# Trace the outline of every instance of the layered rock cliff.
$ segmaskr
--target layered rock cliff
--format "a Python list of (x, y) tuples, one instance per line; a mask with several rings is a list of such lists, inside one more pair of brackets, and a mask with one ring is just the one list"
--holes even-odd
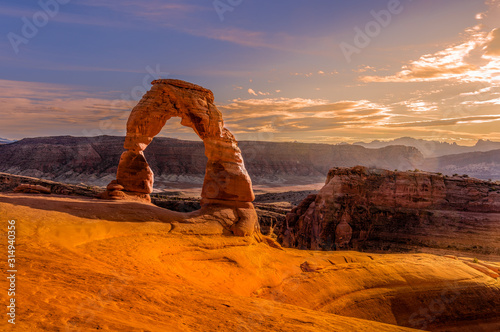
[(460, 174), (467, 174), (470, 176), (486, 180), (490, 179), (500, 181), (500, 149), (483, 152), (475, 152), (456, 154), (426, 159), (421, 168), (429, 171), (440, 172), (447, 175)]
[(315, 195), (310, 195), (287, 215), (286, 222), (279, 231), (279, 239), (284, 246), (306, 249), (318, 249), (322, 250), (375, 248), (377, 249), (423, 247), (464, 251), (486, 254), (500, 255), (500, 185), (466, 177), (448, 177), (433, 173), (419, 172), (398, 172), (360, 167), (352, 168), (334, 168), (329, 171), (325, 186)]
[[(369, 149), (359, 146), (351, 146), (320, 144), (243, 141), (239, 143), (247, 170), (254, 184), (290, 184), (297, 185), (324, 182), (325, 175), (332, 166), (341, 166), (348, 167), (358, 165), (374, 166), (383, 168), (404, 170), (418, 167), (423, 161), (422, 155), (416, 148), (396, 146), (379, 149)], [(27, 138), (11, 144), (0, 146), (0, 172), (22, 175), (63, 182), (105, 186), (115, 177), (125, 137), (107, 136), (83, 137), (59, 136), (55, 137)], [(144, 154), (155, 176), (155, 188), (165, 188), (172, 184), (180, 184), (202, 186), (207, 160), (204, 154), (203, 142), (188, 141), (169, 138), (156, 137), (146, 150)]]

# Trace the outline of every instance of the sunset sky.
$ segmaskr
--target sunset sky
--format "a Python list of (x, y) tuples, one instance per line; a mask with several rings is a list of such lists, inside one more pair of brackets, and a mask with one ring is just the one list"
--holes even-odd
[[(257, 0), (177, 0), (42, 0), (28, 3), (10, 0), (0, 4), (0, 24), (2, 35), (0, 42), (0, 137), (11, 139), (40, 136), (69, 135), (124, 135), (125, 124), (131, 109), (150, 86), (150, 82), (158, 77), (183, 79), (211, 89), (228, 128), (241, 140), (262, 140), (336, 143), (390, 139), (405, 136), (471, 145), (478, 139), (500, 140), (500, 0), (355, 0), (351, 1)], [(181, 127), (178, 119), (171, 119), (160, 135), (188, 139), (197, 139), (191, 129)]]

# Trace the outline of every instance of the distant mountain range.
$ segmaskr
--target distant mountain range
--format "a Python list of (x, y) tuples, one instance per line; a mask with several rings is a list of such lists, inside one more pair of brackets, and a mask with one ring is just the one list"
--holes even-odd
[(495, 142), (487, 140), (480, 140), (473, 146), (464, 146), (453, 143), (416, 139), (409, 137), (404, 137), (389, 141), (380, 141), (376, 140), (369, 143), (359, 142), (354, 143), (354, 145), (359, 145), (368, 148), (380, 148), (397, 145), (411, 146), (417, 148), (426, 158), (443, 156), (447, 155), (474, 152), (483, 152), (500, 149), (500, 142)]
[(0, 145), (7, 144), (9, 144), (15, 142), (15, 141), (2, 138), (0, 138)]
[[(416, 168), (424, 162), (423, 156), (415, 147), (391, 146), (379, 149), (368, 149), (361, 146), (299, 143), (289, 143), (242, 141), (239, 145), (242, 151), (246, 167), (254, 184), (279, 185), (297, 185), (324, 182), (329, 169), (335, 166), (349, 167), (359, 165), (389, 169), (407, 170)], [(22, 175), (69, 183), (84, 183), (92, 185), (105, 185), (115, 178), (118, 162), (123, 149), (124, 137), (109, 136), (83, 137), (60, 136), (56, 137), (26, 138), (11, 144), (0, 145), (0, 172)], [(182, 185), (198, 186), (202, 183), (205, 171), (206, 161), (203, 142), (188, 141), (169, 138), (155, 138), (145, 152), (147, 160), (155, 174), (155, 188), (167, 188), (174, 183), (178, 189)]]
[[(421, 152), (413, 146), (391, 145), (375, 148), (347, 144), (335, 145), (324, 144), (241, 141), (239, 145), (242, 151), (246, 167), (254, 184), (272, 186), (286, 186), (310, 184), (324, 182), (329, 169), (333, 167), (349, 167), (357, 165), (403, 171), (417, 169), (448, 174), (464, 174), (486, 180), (500, 180), (500, 149), (483, 152), (470, 152), (425, 158)], [(60, 136), (56, 137), (27, 138), (13, 143), (0, 145), (0, 172), (34, 177), (73, 184), (83, 184), (104, 186), (114, 179), (120, 156), (123, 151), (124, 137), (111, 136), (85, 137)], [(201, 186), (204, 177), (206, 161), (203, 142), (199, 141), (188, 141), (169, 138), (155, 138), (145, 152), (146, 157), (155, 175), (155, 189), (195, 187)], [(444, 154), (444, 146), (455, 152), (466, 147), (444, 143), (432, 142)], [(496, 142), (481, 141), (474, 147), (483, 148), (495, 146)], [(398, 143), (420, 141), (404, 138), (393, 141)]]
[(450, 155), (433, 158), (427, 158), (421, 168), (429, 171), (440, 172), (447, 175), (459, 174), (460, 175), (466, 174), (473, 177), (485, 180), (500, 180), (500, 149), (484, 152), (474, 152)]

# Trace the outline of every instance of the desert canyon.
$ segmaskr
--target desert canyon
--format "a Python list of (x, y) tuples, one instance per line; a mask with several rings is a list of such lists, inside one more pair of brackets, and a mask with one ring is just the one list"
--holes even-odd
[[(251, 173), (279, 172), (279, 166), (252, 161), (252, 172), (247, 171), (243, 148), (225, 126), (211, 91), (194, 84), (177, 80), (157, 80), (129, 116), (123, 148), (113, 137), (101, 138), (115, 143), (109, 148), (117, 163), (98, 170), (109, 183), (99, 186), (69, 184), (19, 175), (0, 173), (0, 215), (16, 221), (18, 266), (16, 289), (16, 331), (449, 331), (495, 331), (500, 329), (500, 185), (491, 181), (419, 171), (393, 171), (367, 167), (324, 167), (336, 155), (323, 153), (323, 145), (311, 150), (296, 146), (297, 150), (316, 156), (317, 167), (294, 163), (297, 176), (322, 178), (317, 168), (325, 170), (320, 191), (269, 203), (269, 196), (254, 194)], [(174, 211), (159, 206), (160, 197), (154, 192), (156, 167), (162, 166), (146, 149), (155, 145), (153, 139), (171, 117), (181, 117), (183, 125), (192, 128), (203, 142), (206, 158), (193, 161), (205, 171), (200, 198), (188, 211)], [(358, 145), (356, 151), (402, 169), (409, 169), (424, 158), (419, 151), (410, 147), (386, 147), (372, 151)], [(84, 174), (85, 160), (90, 166), (107, 157), (95, 154), (96, 145), (89, 144), (80, 164), (71, 171)], [(10, 156), (19, 153), (12, 142), (3, 151)], [(9, 331), (8, 323), (2, 319), (0, 329)], [(0, 292), (2, 302), (8, 301), (7, 293)], [(22, 166), (9, 160), (11, 169)]]

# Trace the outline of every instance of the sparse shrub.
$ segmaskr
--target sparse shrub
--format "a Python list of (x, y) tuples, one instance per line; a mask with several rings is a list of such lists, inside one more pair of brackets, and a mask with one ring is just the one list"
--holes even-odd
[(479, 261), (476, 257), (475, 259), (474, 257), (473, 262), (477, 264), (478, 262), (479, 264)]
[(466, 174), (463, 174), (462, 177), (466, 178), (470, 177)]

